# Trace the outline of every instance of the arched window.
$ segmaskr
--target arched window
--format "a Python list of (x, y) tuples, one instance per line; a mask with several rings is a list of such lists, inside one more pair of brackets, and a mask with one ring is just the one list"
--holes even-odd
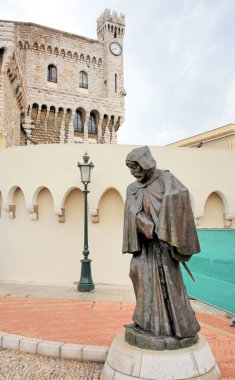
[(82, 71), (80, 71), (79, 76), (79, 87), (84, 88), (88, 88), (88, 77), (86, 72)]
[(88, 125), (88, 134), (96, 134), (97, 132), (95, 120), (96, 118), (95, 119), (95, 114), (91, 113), (89, 118)]
[(83, 132), (83, 128), (82, 115), (80, 111), (76, 111), (76, 112), (73, 123), (74, 132), (84, 133)]
[(57, 70), (56, 66), (52, 65), (49, 65), (48, 68), (48, 81), (56, 83), (57, 81)]

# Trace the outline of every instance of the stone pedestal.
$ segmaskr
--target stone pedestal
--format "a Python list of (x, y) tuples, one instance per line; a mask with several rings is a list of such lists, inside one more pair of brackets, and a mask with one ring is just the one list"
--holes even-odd
[(198, 342), (190, 347), (181, 349), (160, 351), (148, 350), (132, 346), (124, 341), (124, 334), (118, 334), (114, 339), (108, 354), (101, 376), (100, 380), (183, 380), (187, 379), (204, 380), (215, 380), (220, 379), (221, 374), (210, 348), (206, 340), (200, 336)]

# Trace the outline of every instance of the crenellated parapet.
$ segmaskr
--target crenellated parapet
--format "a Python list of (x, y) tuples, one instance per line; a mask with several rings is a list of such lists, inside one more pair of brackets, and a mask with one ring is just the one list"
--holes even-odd
[(65, 46), (57, 46), (59, 45), (54, 46), (51, 44), (42, 43), (35, 40), (31, 42), (26, 40), (21, 39), (17, 43), (18, 51), (23, 52), (29, 50), (40, 53), (46, 55), (48, 54), (57, 57), (61, 57), (65, 60), (73, 60), (82, 64), (86, 67), (96, 69), (96, 68), (101, 69), (103, 64), (102, 57), (98, 56), (87, 55), (84, 51), (80, 51), (71, 49), (68, 50)]
[(117, 24), (120, 29), (120, 34), (123, 35), (124, 35), (125, 22), (125, 18), (124, 14), (120, 13), (120, 15), (118, 12), (114, 11), (111, 13), (110, 9), (107, 9), (107, 7), (97, 20), (97, 31), (98, 31), (106, 25), (108, 29), (108, 25), (109, 25), (109, 29), (111, 32), (111, 26), (113, 26), (113, 27)]

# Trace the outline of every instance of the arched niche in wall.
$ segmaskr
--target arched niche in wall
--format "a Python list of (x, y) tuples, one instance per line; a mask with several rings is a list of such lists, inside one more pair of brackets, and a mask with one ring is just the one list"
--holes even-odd
[[(83, 257), (83, 250), (84, 228), (84, 200), (82, 191), (76, 187), (72, 187), (66, 191), (61, 203), (61, 209), (64, 213), (64, 217), (65, 223), (57, 223), (57, 235), (58, 256), (61, 262), (63, 261), (63, 265), (60, 270), (63, 276), (67, 277), (67, 281), (72, 284), (80, 279), (80, 261)], [(89, 243), (92, 237), (93, 236), (89, 236)], [(90, 228), (91, 223), (89, 223)]]
[(29, 231), (30, 232), (28, 245), (31, 252), (31, 262), (30, 267), (31, 271), (28, 276), (30, 276), (30, 281), (49, 283), (60, 283), (64, 281), (63, 272), (67, 259), (66, 255), (69, 250), (67, 241), (65, 241), (66, 237), (62, 232), (64, 224), (58, 223), (58, 217), (55, 212), (53, 194), (46, 186), (40, 186), (36, 190), (32, 199), (32, 203), (38, 205), (38, 222), (30, 222)]
[(97, 61), (95, 56), (94, 58), (93, 56), (92, 61), (93, 68), (95, 68)]
[(83, 194), (81, 190), (77, 188), (72, 188), (66, 193), (64, 199), (62, 203), (65, 219), (65, 223), (61, 226), (63, 226), (63, 235), (66, 243), (68, 241), (71, 248), (69, 254), (75, 263), (77, 259), (77, 273), (77, 280), (79, 276), (79, 269), (78, 264), (80, 259), (82, 259), (83, 242), (84, 232), (84, 201)]
[(16, 203), (15, 205), (16, 198), (15, 198), (18, 187), (19, 186), (15, 185), (10, 188), (7, 195), (7, 199), (4, 205), (4, 210), (7, 212), (10, 219), (15, 219), (16, 213)]
[(14, 193), (12, 199), (12, 204), (15, 209), (14, 211), (14, 215), (17, 220), (17, 222), (22, 223), (23, 218), (25, 220), (29, 220), (28, 215), (25, 203), (25, 198), (22, 190), (20, 187), (16, 187), (16, 188), (14, 191)]
[(99, 202), (99, 223), (91, 223), (89, 232), (90, 236), (90, 244), (91, 258), (93, 261), (92, 266), (93, 270), (92, 274), (95, 281), (100, 282), (117, 284), (121, 282), (128, 283), (129, 263), (130, 258), (129, 255), (122, 255), (123, 218), (124, 214), (124, 202), (119, 192), (113, 188), (108, 188), (103, 194)]
[(50, 106), (49, 114), (47, 120), (47, 127), (53, 127), (55, 122), (55, 115), (56, 111), (54, 106)]
[(224, 203), (221, 196), (216, 192), (212, 192), (208, 197), (205, 204), (204, 209), (204, 213), (200, 223), (199, 228), (224, 228)]
[(123, 221), (124, 209), (124, 203), (122, 198), (120, 194), (117, 190), (113, 188), (108, 188), (103, 194), (99, 202), (99, 221), (108, 225), (110, 229), (114, 227), (112, 225), (117, 223), (122, 225)]
[(78, 228), (80, 232), (82, 228), (83, 230), (84, 210), (84, 203), (83, 194), (81, 190), (77, 188), (74, 188), (69, 190), (66, 194), (62, 203), (63, 203), (66, 215), (66, 224), (69, 224), (74, 226), (71, 228), (76, 228), (74, 232), (78, 233)]
[(35, 202), (38, 206), (38, 218), (40, 223), (44, 223), (45, 224), (45, 228), (52, 223), (57, 222), (57, 218), (54, 211), (54, 203), (52, 195), (50, 191), (47, 187), (41, 187), (36, 193), (38, 194), (34, 197), (35, 199), (34, 204)]
[(64, 109), (61, 107), (59, 107), (58, 110), (57, 118), (56, 119), (56, 123), (59, 128), (61, 125), (64, 113)]
[(41, 107), (40, 114), (40, 123), (43, 124), (44, 124), (45, 120), (46, 120), (47, 112), (47, 105), (43, 104)]
[(37, 103), (33, 103), (32, 108), (31, 117), (34, 122), (35, 120), (36, 122), (37, 118), (39, 107)]
[(89, 55), (87, 55), (86, 60), (86, 64), (88, 68), (90, 65), (90, 60), (91, 60)]

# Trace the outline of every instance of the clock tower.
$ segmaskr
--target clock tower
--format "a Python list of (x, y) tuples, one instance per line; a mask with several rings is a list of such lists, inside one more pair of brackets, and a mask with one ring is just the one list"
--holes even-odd
[[(119, 124), (122, 124), (124, 119), (124, 98), (125, 94), (124, 85), (123, 60), (123, 42), (125, 31), (125, 19), (124, 15), (113, 11), (112, 13), (106, 8), (97, 21), (97, 38), (103, 45), (104, 71), (104, 95), (107, 99), (111, 116), (112, 115), (121, 115), (119, 118)], [(118, 123), (117, 117), (113, 124)]]

